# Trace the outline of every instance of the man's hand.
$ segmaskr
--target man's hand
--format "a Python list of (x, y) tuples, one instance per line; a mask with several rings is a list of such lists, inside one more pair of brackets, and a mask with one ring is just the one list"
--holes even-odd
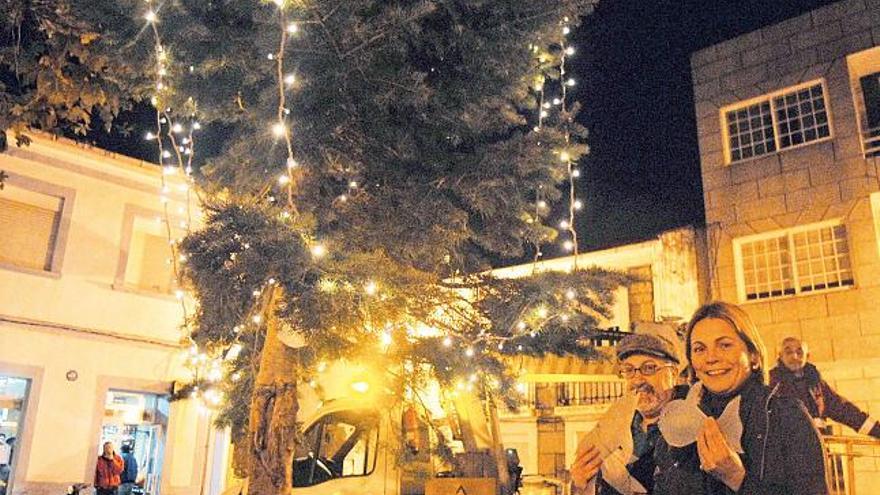
[(578, 448), (575, 460), (570, 469), (572, 481), (575, 488), (579, 489), (583, 489), (591, 479), (595, 477), (602, 463), (599, 449), (591, 445), (581, 444)]
[(708, 472), (731, 489), (737, 491), (740, 487), (745, 477), (746, 471), (739, 456), (728, 444), (720, 430), (717, 421), (711, 417), (706, 419), (697, 437), (697, 446), (701, 467), (704, 471)]

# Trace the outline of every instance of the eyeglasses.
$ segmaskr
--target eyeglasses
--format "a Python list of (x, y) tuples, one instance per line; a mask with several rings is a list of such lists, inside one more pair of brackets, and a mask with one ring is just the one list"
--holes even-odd
[(618, 370), (618, 375), (625, 379), (629, 379), (634, 378), (637, 372), (645, 377), (654, 375), (662, 369), (665, 368), (671, 368), (675, 366), (671, 364), (659, 364), (652, 362), (646, 362), (638, 367), (635, 367), (631, 365), (622, 365)]

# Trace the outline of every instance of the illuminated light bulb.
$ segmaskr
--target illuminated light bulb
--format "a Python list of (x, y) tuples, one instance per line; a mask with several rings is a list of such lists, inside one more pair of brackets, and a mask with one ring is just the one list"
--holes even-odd
[(469, 376), (469, 381), (472, 382), (472, 383), (477, 381), (477, 375), (474, 373)]
[(499, 343), (497, 347), (499, 351), (503, 350), (504, 348), (504, 343), (502, 342), (500, 343)]
[(541, 118), (542, 117), (546, 117), (548, 116), (548, 112), (546, 110), (542, 110), (540, 113)]
[(582, 201), (580, 200), (576, 200), (573, 205), (576, 210), (578, 210), (582, 209), (583, 205)]
[(375, 295), (378, 289), (378, 287), (376, 283), (372, 281), (370, 281), (365, 285), (364, 289), (367, 295)]
[(471, 357), (474, 355), (474, 351), (472, 347), (471, 349), (470, 347), (465, 350), (465, 354), (467, 357)]
[(562, 30), (563, 34), (566, 35), (570, 34), (570, 28), (568, 26), (564, 26)]
[(184, 137), (181, 141), (182, 144), (185, 145), (189, 143), (190, 141), (190, 139), (188, 137)]
[(521, 345), (517, 345), (517, 349), (518, 351), (522, 351), (523, 350), (523, 346)]
[(576, 295), (575, 291), (571, 289), (570, 289), (566, 291), (565, 296), (567, 299), (571, 300), (575, 299)]
[(270, 285), (274, 285), (276, 283), (276, 279), (272, 278), (269, 278), (267, 282)]
[(520, 330), (525, 330), (527, 325), (526, 324), (525, 322), (521, 321), (517, 323), (517, 328)]
[(535, 126), (534, 128), (533, 126), (533, 131), (537, 132), (540, 131), (540, 127), (539, 126)]
[(192, 126), (193, 129), (196, 130), (200, 130), (201, 128), (201, 124), (198, 122), (194, 122)]
[(571, 177), (573, 178), (577, 178), (580, 177), (580, 171), (577, 169), (573, 169), (571, 173)]
[(296, 78), (294, 74), (289, 74), (285, 76), (283, 80), (286, 85), (290, 86), (294, 84), (296, 80)]
[(274, 53), (270, 53), (268, 54), (267, 55), (267, 59), (270, 60), (274, 60), (275, 56)]
[(167, 69), (164, 67), (160, 67), (158, 70), (158, 75), (161, 76), (166, 76), (167, 74)]
[(553, 105), (559, 105), (561, 104), (561, 100), (558, 98), (554, 98), (553, 101)]
[(150, 101), (151, 105), (155, 108), (158, 104), (158, 98), (155, 96), (151, 96)]
[(147, 132), (145, 136), (145, 139), (148, 140), (152, 140), (156, 138), (155, 134), (154, 134), (151, 132)]
[(163, 167), (163, 173), (166, 175), (174, 175), (176, 172), (176, 167), (175, 167), (171, 165), (167, 165)]
[(178, 290), (175, 291), (175, 296), (178, 300), (182, 300), (184, 296), (184, 292), (183, 291), (178, 289)]
[(279, 185), (285, 185), (289, 183), (290, 179), (288, 175), (284, 174), (283, 174), (278, 177), (278, 181)]
[(321, 373), (325, 371), (327, 368), (327, 363), (323, 361), (322, 361), (318, 363), (316, 368), (317, 372)]
[(186, 154), (187, 150), (188, 151), (186, 147), (182, 146), (179, 146), (178, 149), (179, 152)]
[(338, 197), (339, 201), (344, 202), (346, 202), (348, 198), (347, 197), (345, 194), (343, 194)]
[(326, 253), (326, 247), (323, 245), (319, 243), (320, 244), (314, 244), (310, 249), (311, 253), (315, 258), (319, 258), (323, 257)]
[(183, 131), (183, 128), (181, 124), (179, 123), (174, 123), (171, 128), (172, 132), (177, 133), (179, 133)]
[(538, 201), (537, 206), (537, 207), (542, 209), (547, 207), (547, 205), (546, 201), (540, 200), (542, 201)]
[(161, 61), (165, 61), (167, 58), (167, 54), (164, 50), (164, 49), (160, 47), (157, 53), (157, 59)]
[(156, 86), (157, 90), (162, 91), (166, 87), (164, 83), (162, 82), (160, 82), (156, 84)]
[(254, 315), (252, 318), (252, 322), (256, 324), (260, 324), (262, 320), (262, 317), (259, 315)]
[(567, 251), (572, 251), (574, 247), (574, 243), (570, 240), (566, 240), (563, 244), (563, 248)]
[(452, 339), (450, 337), (446, 336), (442, 341), (443, 346), (446, 347), (451, 347), (452, 343)]
[(284, 6), (285, 2), (285, 0), (272, 0), (273, 3), (280, 8), (281, 8)]
[(356, 181), (353, 181), (349, 182), (349, 188), (351, 188), (353, 189), (358, 187), (358, 183)]
[(259, 290), (254, 290), (253, 292), (252, 290), (252, 295), (255, 297), (259, 297), (261, 293)]
[(191, 73), (195, 72), (193, 71), (195, 70), (193, 65), (190, 65), (188, 68), (189, 72)]
[(531, 336), (529, 337), (535, 338), (537, 336), (537, 332), (533, 331), (531, 331), (529, 335)]
[(297, 24), (292, 22), (287, 25), (286, 30), (288, 33), (292, 34), (297, 32), (299, 28)]
[(551, 103), (550, 102), (546, 102), (543, 104), (543, 108), (548, 109), (551, 107)]
[(380, 336), (380, 343), (383, 347), (387, 347), (390, 346), (393, 341), (391, 334), (387, 332), (383, 332)]
[(516, 389), (519, 393), (524, 394), (527, 392), (527, 387), (526, 383), (518, 382), (516, 386)]
[(171, 156), (171, 155), (170, 151), (166, 150), (163, 150), (162, 154), (162, 158), (170, 158)]
[(575, 51), (576, 50), (572, 47), (570, 46), (566, 48), (565, 53), (567, 55), (574, 55)]
[(563, 221), (560, 221), (559, 226), (561, 229), (568, 229), (569, 227), (569, 222), (565, 220), (561, 220)]
[(239, 372), (234, 372), (230, 377), (230, 378), (233, 382), (237, 382), (240, 381), (241, 377), (241, 373)]
[(565, 151), (561, 151), (559, 155), (560, 161), (565, 162), (566, 162), (570, 161), (570, 157), (571, 158), (569, 153)]
[(292, 169), (298, 167), (298, 164), (296, 160), (291, 157), (288, 157), (286, 161), (286, 165), (288, 169)]
[(576, 83), (574, 79), (573, 78), (569, 78), (565, 83), (567, 86), (572, 87), (576, 85)]
[(312, 389), (317, 388), (317, 384), (316, 380), (312, 379), (314, 380), (309, 380), (308, 384)]
[(153, 23), (157, 21), (157, 15), (154, 11), (150, 10), (145, 14), (144, 18), (150, 23)]
[(285, 133), (286, 129), (283, 123), (278, 122), (274, 124), (273, 124), (271, 129), (272, 133), (275, 137), (282, 137)]
[(548, 310), (544, 307), (540, 307), (537, 311), (538, 316), (541, 318), (546, 318), (548, 315)]

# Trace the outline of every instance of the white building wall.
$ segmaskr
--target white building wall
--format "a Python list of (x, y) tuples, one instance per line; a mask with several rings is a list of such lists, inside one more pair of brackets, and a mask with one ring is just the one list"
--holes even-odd
[[(160, 168), (106, 152), (38, 135), (28, 148), (11, 148), (0, 156), (0, 167), (9, 177), (7, 184), (47, 184), (65, 191), (67, 234), (58, 240), (62, 258), (52, 274), (0, 265), (0, 373), (31, 380), (23, 428), (17, 447), (13, 493), (33, 495), (62, 493), (68, 483), (92, 482), (106, 395), (109, 389), (169, 394), (175, 380), (185, 380), (188, 375), (181, 356), (182, 307), (174, 295), (140, 292), (120, 286), (130, 237), (125, 231), (134, 216), (162, 214)], [(160, 492), (164, 495), (199, 493), (206, 460), (209, 418), (189, 401), (171, 403)], [(176, 227), (187, 215), (182, 179), (171, 177), (169, 184), (169, 207)], [(75, 381), (67, 378), (69, 371), (76, 374)]]

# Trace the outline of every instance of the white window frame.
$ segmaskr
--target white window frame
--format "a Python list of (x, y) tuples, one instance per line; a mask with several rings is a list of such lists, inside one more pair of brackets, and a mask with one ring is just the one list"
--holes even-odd
[[(131, 244), (134, 234), (135, 222), (137, 218), (152, 220), (159, 219), (163, 224), (166, 218), (162, 212), (153, 210), (130, 204), (125, 204), (120, 243), (119, 247), (120, 251), (115, 278), (112, 287), (116, 290), (165, 298), (174, 298), (174, 286), (167, 292), (150, 290), (134, 287), (126, 283), (126, 274)], [(173, 224), (181, 222), (183, 218), (172, 217), (168, 218)], [(172, 226), (172, 232), (179, 229)]]
[(15, 271), (23, 273), (59, 278), (61, 274), (65, 252), (69, 235), (74, 203), (76, 194), (75, 189), (62, 186), (7, 171), (8, 176), (5, 183), (28, 191), (58, 198), (61, 202), (60, 216), (57, 229), (55, 233), (55, 241), (52, 247), (52, 254), (49, 270), (40, 270), (22, 266), (12, 263), (0, 262), (0, 269)]
[[(820, 78), (790, 86), (746, 100), (722, 107), (719, 112), (725, 165), (730, 165), (748, 162), (753, 160), (775, 155), (779, 153), (832, 140), (834, 136), (834, 126), (827, 84), (824, 78)], [(818, 84), (822, 86), (823, 95), (829, 130), (829, 136), (783, 148), (780, 147), (780, 134), (778, 130), (778, 124), (774, 99), (780, 95), (798, 91)], [(730, 112), (746, 108), (765, 101), (769, 103), (776, 149), (773, 151), (743, 159), (733, 160), (726, 114)]]
[[(848, 227), (846, 239), (851, 270), (853, 274), (853, 284), (804, 292), (801, 291), (797, 266), (798, 260), (794, 257), (795, 249), (793, 236), (798, 233), (817, 230), (831, 227), (842, 226), (846, 228), (846, 224), (840, 218), (798, 226), (793, 228), (777, 230), (735, 238), (732, 241), (733, 245), (734, 267), (738, 298), (741, 304), (760, 303), (770, 301), (852, 289), (857, 286), (854, 266), (852, 264), (852, 247)], [(789, 251), (792, 263), (791, 272), (795, 293), (754, 299), (747, 299), (743, 262), (742, 247), (745, 244), (781, 236), (785, 236), (789, 244)]]

